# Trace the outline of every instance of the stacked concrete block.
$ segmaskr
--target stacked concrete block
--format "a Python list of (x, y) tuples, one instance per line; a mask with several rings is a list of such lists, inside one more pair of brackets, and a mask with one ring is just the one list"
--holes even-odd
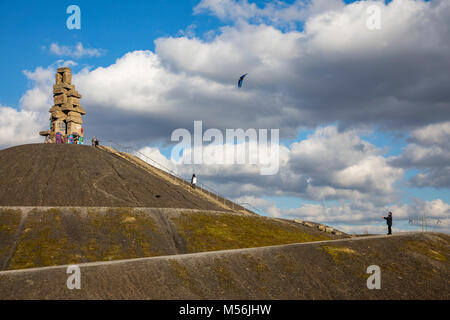
[(325, 230), (325, 232), (330, 233), (334, 233), (334, 229), (329, 227), (326, 227)]
[(313, 224), (309, 222), (305, 222), (302, 224), (310, 228), (314, 228), (314, 224)]
[(72, 83), (72, 76), (70, 68), (65, 67), (61, 68), (58, 68), (55, 79), (55, 84), (53, 87), (54, 105), (50, 109), (50, 130), (40, 132), (41, 135), (46, 137), (46, 142), (53, 142), (55, 137), (59, 132), (65, 139), (71, 135), (77, 139), (79, 137), (83, 138), (84, 134), (82, 126), (82, 115), (86, 115), (86, 111), (81, 107), (80, 100), (82, 97), (75, 89), (75, 87)]

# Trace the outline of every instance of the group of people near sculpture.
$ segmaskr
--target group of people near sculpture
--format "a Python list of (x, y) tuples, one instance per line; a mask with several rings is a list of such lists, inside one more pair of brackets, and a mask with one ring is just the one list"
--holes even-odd
[(83, 136), (81, 136), (75, 133), (66, 136), (58, 132), (53, 136), (50, 135), (46, 137), (45, 142), (46, 143), (67, 144), (83, 144), (84, 140), (83, 141)]

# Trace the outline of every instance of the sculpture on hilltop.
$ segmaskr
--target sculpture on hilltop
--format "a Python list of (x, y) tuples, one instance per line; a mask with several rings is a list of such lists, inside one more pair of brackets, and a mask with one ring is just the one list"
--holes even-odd
[(55, 86), (53, 86), (54, 104), (50, 109), (50, 130), (42, 131), (41, 130), (40, 135), (45, 137), (45, 143), (69, 143), (82, 144), (83, 142), (84, 134), (82, 124), (82, 115), (86, 115), (86, 111), (81, 107), (80, 100), (82, 96), (75, 90), (75, 87), (72, 83), (72, 78), (71, 69), (67, 67), (57, 69)]

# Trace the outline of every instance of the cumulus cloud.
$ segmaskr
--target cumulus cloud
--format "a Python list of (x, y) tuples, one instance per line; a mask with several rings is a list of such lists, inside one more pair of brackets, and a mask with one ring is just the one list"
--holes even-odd
[(168, 172), (172, 172), (176, 174), (177, 169), (175, 164), (163, 155), (158, 148), (149, 147), (145, 147), (139, 150), (134, 151), (135, 155), (144, 161), (164, 171)]
[[(385, 130), (399, 130), (412, 129), (450, 117), (449, 98), (447, 89), (450, 79), (446, 69), (449, 65), (448, 39), (450, 32), (433, 21), (443, 21), (450, 16), (450, 5), (446, 2), (426, 3), (421, 1), (395, 0), (388, 5), (382, 4), (383, 28), (375, 32), (366, 28), (368, 2), (351, 4), (307, 17), (304, 30), (284, 32), (271, 25), (261, 24), (253, 25), (245, 23), (224, 27), (210, 42), (194, 37), (162, 38), (155, 41), (155, 53), (148, 51), (137, 51), (129, 53), (108, 67), (95, 69), (81, 74), (79, 79), (89, 106), (99, 108), (120, 109), (124, 122), (132, 123), (138, 112), (142, 124), (145, 120), (150, 128), (166, 129), (163, 136), (168, 136), (174, 128), (190, 126), (193, 120), (202, 119), (209, 127), (222, 128), (250, 127), (281, 128), (281, 136), (293, 136), (299, 128), (337, 121), (341, 126), (378, 125)], [(244, 72), (249, 73), (244, 90), (236, 90), (237, 77)], [(144, 133), (144, 128), (134, 125), (134, 132)], [(415, 35), (405, 38), (405, 33)], [(153, 129), (148, 137), (153, 137)]]
[(14, 145), (18, 145), (26, 143), (39, 142), (38, 132), (42, 127), (40, 123), (42, 119), (38, 113), (26, 110), (19, 111), (10, 107), (0, 105), (0, 148), (2, 148)]
[(39, 136), (39, 132), (47, 128), (49, 124), (48, 115), (48, 111), (52, 104), (52, 83), (56, 66), (61, 63), (65, 64), (67, 62), (59, 61), (47, 68), (38, 67), (33, 71), (25, 70), (24, 74), (31, 85), (31, 89), (27, 90), (20, 100), (20, 108), (18, 109), (0, 105), (0, 147), (2, 148), (21, 144), (42, 142), (42, 137)]
[[(342, 195), (352, 194), (356, 191), (362, 194), (367, 192), (374, 196), (375, 194), (382, 195), (393, 193), (392, 184), (402, 176), (403, 172), (388, 165), (380, 150), (373, 145), (361, 139), (356, 131), (339, 132), (336, 126), (329, 126), (318, 130), (307, 139), (293, 144), (291, 148), (291, 154), (290, 165), (293, 171), (305, 175), (308, 186), (308, 193), (312, 195), (322, 195), (320, 199)], [(334, 190), (328, 188), (332, 186)]]
[(216, 16), (222, 20), (241, 21), (239, 20), (252, 21), (262, 23), (270, 23), (280, 25), (303, 21), (309, 16), (325, 11), (330, 11), (344, 6), (343, 2), (339, 0), (297, 0), (290, 4), (280, 1), (268, 2), (263, 7), (259, 7), (254, 3), (250, 3), (246, 0), (235, 1), (233, 0), (202, 0), (194, 9), (194, 14), (209, 13)]
[[(87, 123), (98, 131), (97, 136), (107, 133), (111, 138), (136, 142), (169, 140), (172, 131), (178, 128), (190, 128), (195, 120), (203, 120), (205, 127), (221, 128), (246, 128), (250, 126), (256, 128), (280, 128), (282, 119), (293, 118), (297, 113), (287, 106), (280, 106), (277, 110), (263, 111), (275, 108), (284, 98), (266, 93), (239, 91), (234, 83), (222, 83), (198, 75), (181, 72), (172, 72), (162, 64), (159, 56), (149, 51), (134, 51), (117, 60), (115, 64), (108, 67), (91, 70), (86, 69), (74, 76), (74, 82), (84, 97), (82, 101), (88, 112)], [(119, 122), (118, 130), (109, 130)]]
[(430, 125), (414, 130), (410, 135), (410, 142), (403, 150), (402, 154), (396, 157), (392, 157), (389, 161), (395, 166), (407, 168), (417, 168), (425, 170), (409, 180), (414, 186), (423, 187), (450, 188), (450, 121)]
[[(440, 199), (425, 201), (417, 199), (409, 204), (402, 203), (393, 185), (403, 176), (403, 169), (391, 166), (380, 149), (361, 138), (358, 134), (369, 132), (349, 131), (339, 131), (335, 125), (317, 129), (304, 140), (292, 143), (289, 147), (280, 146), (280, 172), (274, 176), (261, 177), (253, 165), (183, 165), (181, 161), (173, 162), (159, 152), (158, 148), (145, 148), (140, 151), (186, 179), (195, 171), (200, 182), (223, 194), (232, 195), (235, 201), (259, 213), (264, 213), (270, 216), (294, 219), (299, 218), (330, 225), (350, 233), (381, 233), (386, 232), (384, 222), (381, 218), (389, 210), (393, 211), (396, 222), (394, 232), (416, 230), (421, 227), (421, 218), (424, 213), (427, 218), (429, 230), (448, 232), (450, 230), (449, 205)], [(279, 208), (274, 201), (262, 198), (273, 195), (296, 197), (320, 202), (307, 203), (297, 208), (285, 209)], [(189, 150), (185, 156), (190, 157)]]
[[(243, 164), (223, 163), (185, 164), (187, 159), (191, 162), (192, 149), (186, 150), (178, 161), (169, 163), (169, 159), (160, 154), (156, 154), (159, 161), (183, 177), (187, 177), (194, 172), (198, 175), (200, 181), (225, 194), (235, 197), (242, 195), (260, 197), (265, 195), (292, 196), (313, 200), (338, 200), (371, 201), (380, 204), (388, 204), (397, 198), (397, 192), (392, 185), (403, 176), (403, 169), (390, 166), (378, 148), (359, 137), (360, 132), (355, 130), (340, 132), (336, 126), (329, 126), (318, 129), (305, 140), (295, 142), (288, 146), (279, 145), (279, 170), (275, 175), (264, 176), (260, 175), (260, 168), (268, 164), (257, 162), (250, 164), (248, 156), (251, 149), (250, 143), (248, 148), (236, 148), (236, 145), (230, 144), (204, 146), (203, 155), (212, 154), (221, 148), (223, 154), (228, 154), (232, 148), (243, 153), (243, 158), (248, 160)], [(144, 148), (140, 152), (155, 152), (150, 149)]]
[(30, 110), (39, 112), (43, 112), (47, 111), (52, 105), (52, 82), (55, 76), (54, 77), (55, 72), (54, 68), (51, 66), (47, 68), (38, 67), (33, 71), (25, 70), (24, 73), (27, 78), (32, 84), (31, 89), (27, 90), (20, 100), (20, 105), (23, 110)]
[[(281, 137), (294, 137), (300, 128), (311, 127), (337, 121), (341, 127), (378, 126), (383, 130), (403, 132), (450, 118), (450, 97), (447, 89), (450, 84), (449, 68), (450, 53), (448, 41), (450, 30), (442, 26), (450, 15), (450, 4), (446, 1), (427, 2), (408, 0), (395, 0), (388, 4), (378, 3), (382, 10), (383, 24), (381, 30), (373, 31), (366, 28), (367, 8), (372, 2), (358, 2), (347, 5), (341, 3), (326, 10), (328, 2), (313, 1), (307, 6), (319, 6), (321, 10), (307, 11), (304, 30), (282, 31), (274, 25), (242, 23), (221, 28), (211, 40), (205, 40), (191, 36), (159, 38), (155, 42), (155, 51), (134, 51), (126, 54), (110, 66), (84, 70), (74, 77), (77, 86), (84, 95), (83, 104), (89, 110), (87, 122), (99, 136), (107, 134), (111, 138), (132, 141), (136, 143), (166, 141), (175, 128), (190, 128), (194, 120), (203, 120), (205, 125), (214, 128), (279, 128)], [(249, 73), (242, 91), (236, 88), (237, 79), (244, 71)], [(218, 4), (222, 7), (229, 7), (229, 1), (221, 2), (201, 2), (208, 7)], [(281, 11), (277, 5), (266, 10)], [(118, 130), (107, 130), (114, 125)], [(246, 6), (245, 1), (236, 4)]]
[[(348, 223), (349, 224), (362, 224), (374, 221), (380, 221), (381, 216), (388, 214), (385, 206), (377, 206), (370, 202), (352, 201), (354, 202), (346, 202), (339, 205), (306, 204), (299, 208), (289, 209), (284, 211), (285, 216), (302, 217), (306, 220), (310, 220), (327, 223), (336, 224)], [(406, 205), (394, 205), (388, 208), (395, 214), (395, 220), (405, 220), (408, 216), (409, 213)]]
[(249, 203), (258, 204), (262, 210), (272, 217), (283, 217), (289, 219), (298, 219), (326, 224), (348, 233), (386, 233), (385, 221), (381, 218), (386, 215), (388, 211), (392, 211), (394, 219), (394, 232), (420, 230), (424, 227), (429, 231), (450, 232), (450, 205), (444, 202), (440, 199), (426, 201), (419, 199), (415, 199), (409, 204), (396, 203), (389, 206), (380, 206), (370, 202), (350, 201), (346, 201), (336, 204), (329, 204), (307, 203), (297, 208), (283, 209), (278, 208), (274, 202), (255, 197), (242, 197), (237, 199), (238, 201), (242, 199)]
[(85, 48), (81, 42), (78, 42), (75, 46), (60, 45), (57, 43), (52, 43), (49, 48), (49, 51), (53, 54), (58, 56), (62, 56), (78, 58), (89, 57), (97, 57), (101, 56), (105, 54), (105, 49), (89, 48)]
[(411, 141), (420, 144), (424, 145), (428, 145), (432, 144), (444, 148), (450, 149), (450, 121), (438, 123), (421, 128), (416, 130), (411, 133)]
[[(267, 210), (273, 208), (277, 208), (276, 207), (272, 201), (270, 201), (260, 198), (252, 196), (245, 195), (234, 199), (235, 202), (250, 208), (250, 209), (255, 210), (258, 212), (262, 212), (262, 210), (269, 211)], [(271, 216), (277, 216), (277, 215), (276, 211), (273, 215), (272, 213)]]
[[(107, 135), (117, 139), (141, 142), (146, 139), (156, 142), (168, 137), (175, 128), (191, 126), (193, 120), (203, 119), (206, 126), (218, 128), (280, 128), (281, 137), (294, 136), (298, 129), (338, 121), (340, 126), (378, 125), (387, 130), (412, 129), (449, 118), (448, 72), (449, 56), (448, 40), (450, 31), (445, 22), (450, 15), (450, 4), (446, 1), (427, 2), (408, 0), (394, 0), (388, 4), (378, 3), (382, 9), (383, 25), (382, 30), (372, 31), (366, 28), (367, 8), (372, 2), (358, 2), (346, 5), (338, 1), (314, 1), (289, 5), (278, 3), (259, 8), (244, 1), (202, 1), (195, 11), (214, 7), (229, 8), (250, 5), (258, 15), (261, 9), (276, 15), (288, 7), (309, 8), (316, 7), (321, 9), (306, 11), (304, 30), (283, 31), (264, 22), (257, 24), (242, 23), (222, 28), (212, 39), (206, 41), (195, 37), (161, 38), (156, 41), (155, 53), (148, 51), (133, 51), (120, 58), (112, 65), (84, 71), (74, 78), (77, 86), (84, 95), (83, 105), (90, 110), (87, 121), (99, 135)], [(97, 55), (98, 49), (86, 49), (82, 45), (71, 48), (54, 44), (53, 51), (58, 54)], [(236, 90), (237, 77), (244, 72), (249, 73), (244, 90)], [(107, 128), (119, 123), (121, 127), (114, 133)]]

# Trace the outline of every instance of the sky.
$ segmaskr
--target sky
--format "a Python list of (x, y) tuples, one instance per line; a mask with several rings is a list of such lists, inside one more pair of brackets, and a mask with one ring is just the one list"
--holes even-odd
[[(450, 1), (444, 0), (341, 1), (331, 0), (253, 1), (248, 0), (56, 1), (0, 0), (0, 149), (22, 144), (43, 142), (38, 133), (48, 127), (48, 110), (52, 105), (52, 86), (56, 69), (62, 66), (72, 67), (74, 85), (83, 96), (81, 103), (87, 114), (84, 118), (86, 140), (93, 136), (125, 146), (130, 146), (187, 179), (195, 172), (199, 181), (237, 202), (250, 204), (260, 214), (276, 217), (310, 220), (330, 225), (351, 233), (386, 233), (383, 217), (390, 209), (394, 216), (394, 231), (419, 230), (422, 215), (427, 217), (429, 230), (450, 232)], [(184, 164), (192, 150), (187, 150), (178, 161), (172, 161), (171, 154), (176, 144), (170, 137), (179, 127), (193, 133), (194, 121), (202, 121), (203, 130), (216, 129), (225, 135), (226, 129), (279, 129), (279, 166), (276, 174), (260, 175), (261, 164)], [(68, 29), (66, 22), (71, 15), (65, 12), (71, 4), (80, 7), (80, 29)], [(379, 27), (367, 26), (373, 17), (372, 5), (379, 11)], [(212, 151), (237, 146), (233, 143), (226, 145), (210, 145)], [(248, 73), (242, 88), (237, 88), (237, 81), (243, 73)]]

